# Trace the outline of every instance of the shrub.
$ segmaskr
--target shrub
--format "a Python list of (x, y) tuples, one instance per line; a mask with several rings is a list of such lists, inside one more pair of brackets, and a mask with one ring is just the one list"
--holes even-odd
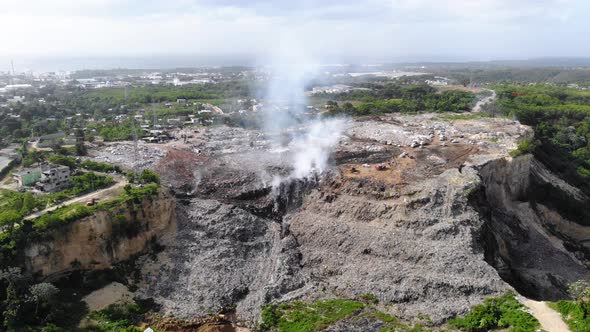
[(55, 164), (67, 166), (71, 169), (75, 169), (78, 165), (78, 160), (77, 162), (76, 158), (63, 155), (59, 154), (56, 154), (49, 156), (48, 161), (53, 164)]
[(463, 318), (455, 318), (448, 323), (454, 327), (464, 331), (477, 332), (481, 332), (499, 328), (511, 328), (511, 331), (518, 332), (534, 332), (539, 328), (540, 324), (532, 315), (525, 311), (525, 307), (516, 300), (514, 293), (509, 292), (501, 297), (486, 299), (483, 305), (476, 305), (468, 315)]
[(95, 322), (95, 326), (91, 329), (87, 330), (105, 332), (139, 332), (144, 331), (134, 325), (142, 315), (149, 311), (148, 307), (141, 306), (136, 303), (130, 303), (126, 304), (113, 304), (102, 310), (90, 314), (90, 318)]
[(97, 162), (90, 160), (84, 160), (81, 164), (82, 167), (86, 169), (98, 172), (110, 173), (115, 172), (119, 173), (121, 172), (121, 168), (119, 166), (113, 165), (107, 163)]
[(55, 325), (50, 323), (51, 324), (49, 324), (45, 326), (41, 329), (41, 332), (66, 332), (66, 330)]
[(299, 301), (277, 305), (270, 305), (263, 308), (261, 329), (265, 330), (276, 329), (281, 332), (311, 332), (327, 326), (332, 323), (343, 319), (364, 308), (364, 304), (356, 301), (337, 299), (319, 301), (308, 304)]
[(590, 331), (590, 316), (586, 313), (590, 312), (590, 304), (578, 302), (562, 300), (553, 305), (553, 306), (562, 316), (567, 325), (569, 326), (572, 332), (577, 332)]
[(159, 183), (159, 179), (157, 174), (154, 172), (148, 169), (144, 169), (140, 175), (140, 182), (143, 183)]
[(379, 300), (375, 295), (368, 293), (364, 293), (366, 294), (362, 294), (360, 297), (362, 300), (368, 303), (372, 303), (376, 304), (380, 301)]
[(553, 307), (560, 312), (565, 321), (573, 332), (590, 331), (590, 282), (583, 280), (579, 280), (569, 285), (568, 292), (575, 301), (567, 301), (563, 300), (551, 305)]
[(530, 153), (533, 153), (536, 148), (539, 144), (540, 143), (532, 138), (525, 138), (519, 142), (516, 150), (511, 151), (510, 154), (512, 157), (516, 157), (522, 155)]

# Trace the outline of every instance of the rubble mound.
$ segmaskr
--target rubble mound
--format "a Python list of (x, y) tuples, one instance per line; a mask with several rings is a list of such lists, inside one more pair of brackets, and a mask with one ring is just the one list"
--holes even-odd
[[(488, 256), (498, 257), (486, 231), (490, 221), (478, 204), (488, 204), (475, 199), (491, 181), (479, 171), (493, 161), (505, 159), (520, 138), (530, 133), (530, 129), (514, 121), (503, 119), (445, 120), (433, 114), (410, 116), (390, 116), (349, 121), (348, 127), (332, 155), (330, 171), (303, 179), (289, 178), (291, 169), (288, 144), (272, 144), (266, 136), (256, 131), (215, 127), (199, 133), (194, 141), (184, 145), (183, 149), (200, 156), (189, 193), (177, 197), (177, 230), (156, 258), (146, 256), (138, 260), (143, 275), (140, 293), (156, 299), (165, 313), (185, 318), (205, 316), (212, 312), (232, 312), (236, 321), (254, 322), (259, 319), (261, 305), (275, 302), (329, 298), (357, 298), (363, 294), (371, 294), (387, 305), (389, 313), (410, 319), (420, 314), (429, 316), (435, 324), (465, 312), (486, 297), (499, 294), (511, 288), (505, 274)], [(526, 261), (513, 260), (514, 265), (527, 265)]]

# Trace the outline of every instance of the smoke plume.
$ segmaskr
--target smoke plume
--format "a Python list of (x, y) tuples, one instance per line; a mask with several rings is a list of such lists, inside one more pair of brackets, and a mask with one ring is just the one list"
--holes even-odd
[[(299, 47), (291, 38), (284, 38), (267, 62), (270, 73), (270, 79), (266, 90), (265, 97), (264, 130), (272, 137), (279, 137), (288, 130), (295, 136), (286, 146), (293, 170), (288, 178), (302, 179), (322, 172), (326, 170), (331, 152), (338, 142), (345, 126), (345, 121), (341, 119), (333, 119), (323, 120), (315, 118), (308, 114), (307, 102), (305, 94), (305, 87), (318, 75), (320, 67), (318, 63), (311, 54), (305, 52), (303, 47)], [(276, 148), (285, 148), (284, 143), (281, 139), (275, 139)], [(273, 182), (273, 187), (284, 180), (275, 178)]]

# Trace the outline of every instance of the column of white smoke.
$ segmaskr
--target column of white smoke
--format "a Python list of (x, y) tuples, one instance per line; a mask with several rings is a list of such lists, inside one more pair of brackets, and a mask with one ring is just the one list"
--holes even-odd
[(330, 154), (333, 149), (339, 142), (345, 123), (343, 120), (332, 119), (332, 120), (317, 121), (311, 124), (305, 135), (294, 140), (293, 144), (293, 171), (292, 176), (296, 178), (304, 178), (314, 173), (321, 173), (325, 171), (328, 166), (328, 162)]
[[(345, 126), (345, 121), (341, 119), (319, 120), (313, 121), (305, 116), (306, 102), (304, 91), (306, 83), (310, 82), (319, 72), (319, 64), (290, 36), (286, 36), (272, 54), (269, 61), (271, 73), (271, 78), (265, 96), (267, 106), (264, 127), (267, 133), (274, 134), (297, 124), (303, 124), (304, 130), (288, 145), (291, 152), (290, 156), (293, 168), (289, 178), (301, 179), (326, 170), (331, 152), (339, 140)], [(284, 179), (276, 177), (273, 181), (273, 187), (277, 187)], [(267, 107), (272, 105), (288, 106), (288, 110), (274, 107)]]
[(284, 36), (266, 61), (271, 75), (270, 79), (266, 88), (265, 99), (267, 106), (264, 121), (264, 128), (267, 133), (277, 133), (297, 123), (301, 118), (305, 109), (305, 97), (304, 92), (305, 84), (315, 76), (319, 69), (318, 64), (314, 61), (313, 57), (306, 53), (291, 36)]

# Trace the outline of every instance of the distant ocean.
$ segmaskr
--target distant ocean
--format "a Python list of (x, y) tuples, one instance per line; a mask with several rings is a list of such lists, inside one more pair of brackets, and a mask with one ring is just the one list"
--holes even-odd
[(15, 56), (11, 57), (5, 56), (0, 56), (0, 72), (11, 70), (11, 61), (13, 62), (15, 72), (33, 71), (38, 72), (65, 71), (71, 71), (87, 69), (116, 69), (120, 68), (131, 69), (161, 69), (207, 67), (222, 66), (246, 66), (255, 64), (256, 58), (247, 56), (214, 56), (192, 55), (156, 55), (152, 56), (100, 56), (94, 57), (72, 56), (33, 57), (27, 56)]
[[(9, 71), (13, 60), (15, 72), (32, 71), (36, 72), (71, 71), (89, 69), (163, 69), (229, 66), (248, 66), (263, 65), (262, 59), (252, 55), (174, 55), (159, 54), (151, 56), (146, 55), (136, 56), (49, 56), (41, 57), (0, 55), (0, 72)], [(323, 64), (386, 64), (407, 62), (432, 61), (450, 61), (454, 62), (470, 60), (466, 58), (448, 57), (415, 56), (402, 58), (398, 57), (338, 56), (328, 56), (323, 59), (317, 59)]]
[[(251, 55), (194, 55), (156, 54), (158, 55), (124, 56), (49, 56), (41, 57), (0, 55), (0, 72), (5, 72), (11, 70), (11, 60), (14, 64), (15, 72), (32, 71), (36, 72), (71, 71), (89, 69), (164, 69), (210, 67), (245, 66), (263, 65), (261, 58)], [(430, 64), (451, 63), (486, 64), (522, 67), (531, 66), (539, 67), (552, 66), (590, 66), (590, 58), (572, 57), (554, 57), (512, 60), (475, 59), (464, 57), (442, 56), (416, 56), (394, 57), (383, 56), (379, 57), (359, 56), (330, 56), (318, 61), (323, 64), (401, 64), (405, 65), (412, 64)]]

